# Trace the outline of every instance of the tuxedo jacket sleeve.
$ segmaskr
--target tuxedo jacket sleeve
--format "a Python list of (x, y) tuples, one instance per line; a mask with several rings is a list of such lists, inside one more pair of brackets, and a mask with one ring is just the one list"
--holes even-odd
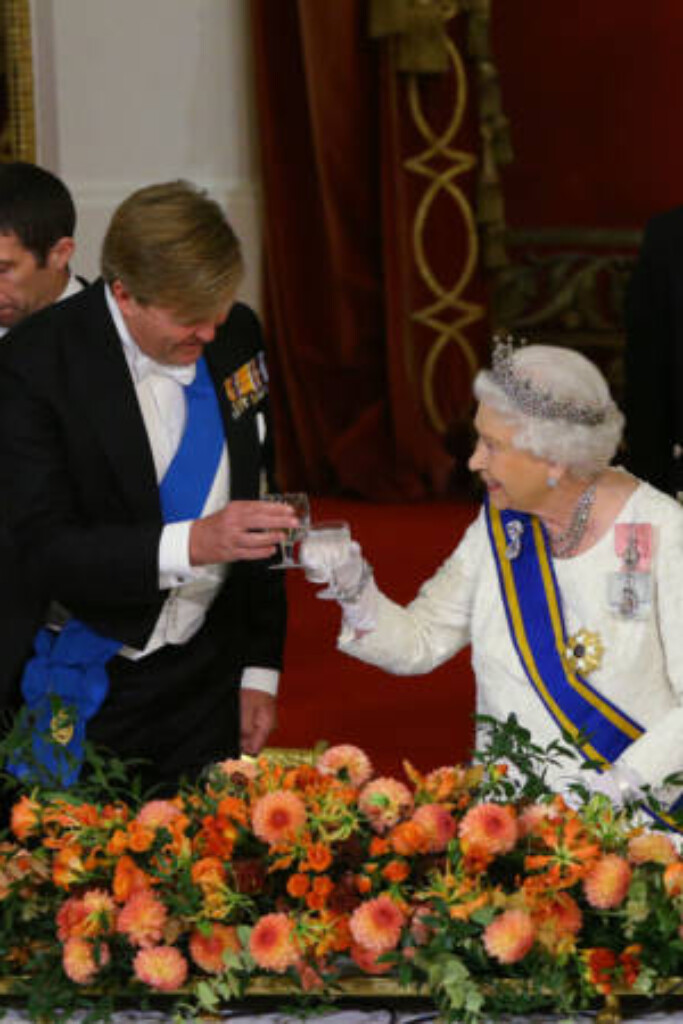
[[(0, 350), (0, 480), (3, 520), (12, 535), (32, 590), (60, 603), (98, 631), (139, 649), (144, 647), (167, 594), (159, 589), (158, 548), (163, 523), (152, 455), (128, 365), (106, 305), (101, 281), (69, 300), (33, 316), (16, 329)], [(259, 323), (249, 307), (237, 304), (205, 352), (222, 411), (230, 464), (231, 499), (257, 499), (262, 481), (273, 474), (267, 392), (235, 416), (224, 382), (263, 351)], [(268, 572), (263, 563), (234, 563), (210, 614), (214, 621), (222, 616), (234, 643), (234, 665), (280, 668), (285, 626), (284, 574)], [(258, 413), (268, 429), (262, 442), (257, 426)]]
[(625, 358), (627, 463), (632, 472), (663, 490), (673, 494), (683, 487), (683, 466), (675, 456), (675, 446), (683, 440), (683, 360), (683, 206), (653, 218), (647, 225), (636, 265), (627, 290), (625, 314), (626, 338)]

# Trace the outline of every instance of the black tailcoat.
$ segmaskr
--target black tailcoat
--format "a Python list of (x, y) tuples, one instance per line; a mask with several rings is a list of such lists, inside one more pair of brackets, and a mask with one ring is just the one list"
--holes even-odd
[[(163, 523), (152, 453), (122, 345), (106, 305), (103, 285), (100, 281), (83, 292), (22, 322), (0, 346), (0, 502), (20, 570), (23, 595), (12, 627), (0, 625), (0, 656), (4, 661), (5, 705), (11, 702), (16, 665), (25, 659), (29, 640), (42, 620), (48, 600), (55, 600), (97, 631), (140, 650), (146, 645), (167, 594), (159, 589), (158, 550)], [(173, 765), (166, 775), (195, 767), (207, 756), (230, 756), (236, 752), (235, 691), (243, 666), (281, 668), (286, 616), (283, 573), (269, 572), (263, 563), (234, 563), (198, 637), (183, 647), (170, 647), (134, 663), (112, 665), (110, 696), (88, 731), (124, 754), (170, 757)], [(249, 308), (237, 303), (205, 353), (220, 402), (229, 454), (231, 499), (256, 499), (265, 479), (272, 485), (273, 452), (267, 394), (235, 416), (224, 381), (263, 350), (258, 320)], [(256, 418), (260, 411), (268, 430), (261, 442)], [(230, 707), (231, 736), (221, 741)]]

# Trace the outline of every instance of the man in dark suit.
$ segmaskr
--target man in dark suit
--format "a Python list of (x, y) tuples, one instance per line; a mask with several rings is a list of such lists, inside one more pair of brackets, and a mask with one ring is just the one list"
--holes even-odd
[(284, 574), (267, 570), (283, 531), (297, 524), (291, 508), (258, 500), (273, 483), (273, 454), (264, 355), (258, 322), (251, 309), (233, 300), (243, 271), (239, 245), (219, 205), (188, 183), (174, 182), (138, 190), (114, 214), (101, 250), (103, 279), (71, 299), (36, 314), (14, 329), (0, 349), (0, 482), (4, 521), (11, 531), (31, 590), (43, 598), (44, 620), (22, 680), (23, 695), (40, 728), (69, 752), (66, 760), (39, 745), (34, 756), (66, 784), (74, 779), (73, 762), (80, 760), (84, 736), (127, 758), (146, 759), (143, 780), (171, 790), (182, 775), (194, 775), (209, 761), (261, 749), (275, 723), (275, 692), (285, 636)]
[(76, 211), (72, 197), (65, 184), (49, 171), (31, 163), (17, 161), (0, 164), (0, 337), (30, 314), (79, 291), (84, 284), (70, 272), (70, 264), (75, 248)]
[(647, 225), (635, 269), (628, 287), (625, 312), (626, 340), (625, 356), (627, 465), (636, 475), (679, 498), (683, 498), (683, 206), (654, 217)]
[[(80, 291), (87, 283), (71, 273), (70, 265), (75, 249), (76, 209), (71, 195), (65, 184), (48, 170), (28, 162), (15, 161), (0, 165), (0, 338), (31, 314)], [(13, 545), (5, 530), (0, 526), (0, 558), (4, 580), (12, 580), (12, 586), (0, 589), (0, 730), (17, 709), (19, 673), (23, 662), (30, 652), (36, 616), (41, 612), (38, 596), (25, 589), (23, 574), (15, 559)]]

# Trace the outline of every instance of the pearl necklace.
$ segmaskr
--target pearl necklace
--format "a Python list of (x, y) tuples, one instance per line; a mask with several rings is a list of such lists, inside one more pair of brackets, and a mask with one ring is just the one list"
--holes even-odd
[(574, 509), (570, 523), (565, 530), (551, 539), (551, 548), (554, 556), (561, 558), (569, 557), (575, 553), (584, 537), (592, 509), (595, 501), (597, 489), (597, 481), (594, 481), (580, 496)]

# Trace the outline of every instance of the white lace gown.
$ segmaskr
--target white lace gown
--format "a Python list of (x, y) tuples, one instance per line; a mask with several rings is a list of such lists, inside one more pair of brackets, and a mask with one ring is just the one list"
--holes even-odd
[[(583, 629), (598, 633), (605, 648), (601, 665), (587, 676), (590, 684), (640, 724), (647, 731), (622, 754), (618, 763), (636, 769), (644, 782), (656, 786), (673, 771), (683, 771), (683, 506), (645, 483), (640, 483), (621, 511), (616, 523), (646, 523), (652, 526), (651, 604), (644, 618), (626, 619), (611, 611), (608, 599), (609, 577), (623, 565), (615, 550), (615, 531), (612, 527), (592, 548), (573, 558), (554, 560), (568, 635)], [(483, 509), (455, 550), (407, 607), (400, 607), (380, 592), (376, 628), (358, 639), (350, 628), (343, 628), (338, 643), (343, 652), (397, 674), (412, 675), (429, 672), (470, 643), (477, 687), (477, 712), (505, 720), (512, 712), (542, 746), (560, 737), (560, 731), (527, 679), (509, 634)], [(549, 768), (548, 780), (560, 788), (567, 771)]]

